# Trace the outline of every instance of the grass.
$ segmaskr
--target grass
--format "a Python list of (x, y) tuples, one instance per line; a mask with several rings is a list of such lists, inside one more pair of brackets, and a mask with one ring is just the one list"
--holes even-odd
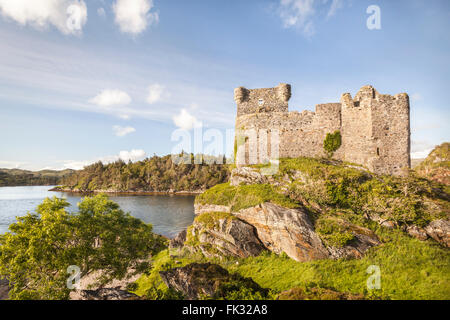
[(277, 191), (276, 188), (268, 184), (260, 184), (248, 185), (232, 186), (228, 183), (217, 185), (207, 190), (196, 198), (196, 203), (205, 204), (213, 204), (218, 205), (231, 206), (231, 210), (234, 212), (247, 208), (252, 207), (265, 202), (270, 202), (289, 208), (293, 208), (298, 207), (298, 203), (295, 201)]
[[(185, 252), (169, 257), (169, 250), (164, 250), (154, 257), (154, 264), (148, 274), (143, 276), (137, 281), (138, 287), (134, 293), (152, 298), (170, 296), (170, 292), (160, 278), (159, 271), (182, 266), (194, 262), (204, 262), (208, 261), (219, 264), (232, 273), (237, 273), (244, 277), (250, 277), (263, 288), (271, 289), (275, 298), (277, 293), (294, 288), (301, 288), (307, 292), (312, 288), (322, 288), (355, 295), (363, 295), (367, 298), (400, 299), (450, 299), (450, 254), (449, 249), (443, 248), (432, 241), (422, 241), (409, 237), (397, 230), (390, 230), (379, 226), (375, 233), (385, 242), (380, 246), (369, 249), (368, 253), (361, 259), (345, 260), (320, 260), (309, 262), (297, 262), (283, 255), (266, 252), (257, 257), (252, 257), (244, 259), (231, 258), (223, 259), (207, 259), (201, 255), (195, 255)], [(370, 265), (378, 265), (381, 273), (381, 290), (368, 290), (366, 284), (370, 274), (365, 272)]]
[[(230, 270), (238, 272), (244, 276), (249, 276), (263, 287), (270, 288), (277, 292), (287, 290), (294, 287), (307, 288), (315, 287), (332, 289), (341, 292), (379, 297), (387, 299), (450, 299), (450, 258), (449, 251), (430, 241), (424, 242), (408, 237), (400, 232), (386, 230), (377, 232), (388, 242), (379, 247), (372, 248), (364, 258), (357, 260), (322, 260), (301, 263), (285, 257), (278, 256), (274, 254), (264, 254), (257, 257), (241, 260), (238, 265), (230, 265)], [(369, 275), (365, 272), (370, 265), (379, 265), (381, 273), (381, 289), (369, 291), (365, 285)]]

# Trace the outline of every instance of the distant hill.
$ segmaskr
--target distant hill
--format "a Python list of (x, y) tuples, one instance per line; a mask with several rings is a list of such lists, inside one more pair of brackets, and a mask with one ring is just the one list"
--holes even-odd
[(31, 171), (19, 169), (0, 169), (0, 186), (25, 186), (48, 185), (55, 185), (59, 184), (62, 178), (73, 174), (75, 170), (68, 169), (59, 171), (55, 170), (51, 170)]
[(425, 160), (424, 160), (418, 165), (414, 169), (419, 175), (443, 184), (450, 185), (450, 145), (449, 141), (435, 147), (430, 153)]

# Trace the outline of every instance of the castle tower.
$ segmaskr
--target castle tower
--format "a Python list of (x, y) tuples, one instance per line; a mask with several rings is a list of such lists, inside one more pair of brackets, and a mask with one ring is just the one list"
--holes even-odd
[(267, 112), (288, 112), (288, 102), (291, 96), (291, 86), (288, 84), (280, 84), (273, 88), (251, 89), (247, 89), (243, 87), (236, 88), (234, 91), (234, 99), (237, 104), (237, 116), (242, 116), (240, 115)]
[(342, 127), (341, 131), (343, 144), (343, 160), (365, 165), (370, 170), (377, 173), (401, 175), (405, 173), (405, 169), (410, 168), (410, 108), (408, 95), (404, 93), (394, 95), (380, 94), (371, 86), (364, 86), (359, 90), (354, 99), (347, 93), (342, 95), (341, 99), (342, 109)]

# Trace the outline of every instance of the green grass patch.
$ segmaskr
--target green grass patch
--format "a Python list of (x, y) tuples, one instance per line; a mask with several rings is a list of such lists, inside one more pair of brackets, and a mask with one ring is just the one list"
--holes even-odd
[[(385, 243), (377, 247), (371, 248), (363, 259), (345, 260), (320, 260), (309, 262), (297, 262), (283, 255), (266, 252), (257, 257), (252, 257), (244, 259), (231, 258), (221, 259), (207, 259), (201, 255), (186, 254), (170, 258), (167, 250), (161, 252), (155, 257), (152, 269), (137, 281), (138, 287), (136, 294), (152, 298), (172, 295), (160, 278), (159, 271), (182, 266), (194, 262), (204, 262), (208, 261), (219, 264), (232, 273), (236, 272), (242, 276), (251, 278), (262, 287), (271, 289), (273, 299), (277, 293), (294, 288), (302, 288), (305, 292), (309, 292), (311, 288), (322, 288), (355, 295), (363, 295), (367, 298), (400, 299), (450, 299), (450, 254), (448, 249), (441, 247), (432, 241), (421, 241), (407, 236), (398, 230), (391, 230), (373, 225), (376, 233), (381, 240)], [(371, 275), (366, 272), (367, 268), (372, 265), (379, 266), (381, 275), (381, 289), (367, 290), (367, 280)]]
[(270, 202), (289, 208), (299, 207), (297, 202), (282, 194), (274, 187), (268, 184), (258, 184), (250, 185), (232, 186), (228, 183), (224, 183), (207, 190), (196, 198), (196, 202), (202, 204), (210, 204), (230, 206), (233, 212), (258, 205), (265, 202)]
[[(361, 294), (389, 299), (450, 299), (450, 258), (449, 251), (430, 241), (423, 242), (409, 237), (400, 232), (380, 228), (377, 233), (386, 243), (378, 247), (371, 248), (363, 259), (355, 260), (321, 260), (302, 263), (273, 254), (264, 254), (257, 257), (249, 258), (240, 261), (239, 265), (230, 264), (230, 270), (238, 272), (244, 276), (250, 276), (263, 287), (270, 288), (279, 292), (295, 287), (307, 288), (312, 287), (327, 288), (342, 292)], [(370, 265), (376, 265), (380, 267), (381, 277), (381, 290), (367, 290), (366, 282), (370, 275), (365, 272)]]

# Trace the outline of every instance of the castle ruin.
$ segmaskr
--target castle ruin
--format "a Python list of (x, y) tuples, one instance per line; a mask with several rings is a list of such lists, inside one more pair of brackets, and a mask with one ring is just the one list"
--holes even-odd
[(273, 144), (269, 133), (264, 141), (266, 145), (259, 143), (253, 144), (247, 139), (240, 147), (244, 148), (245, 152), (241, 153), (240, 159), (236, 158), (237, 163), (251, 164), (264, 162), (262, 157), (257, 156), (252, 159), (251, 154), (267, 153), (268, 158), (321, 157), (327, 156), (322, 145), (327, 133), (332, 133), (339, 130), (341, 134), (342, 143), (339, 149), (334, 153), (333, 158), (366, 166), (370, 171), (380, 174), (390, 174), (399, 175), (404, 173), (406, 168), (410, 168), (410, 113), (409, 98), (406, 93), (397, 94), (393, 96), (378, 93), (372, 86), (363, 86), (353, 99), (349, 92), (342, 95), (339, 103), (317, 104), (314, 112), (306, 110), (301, 112), (288, 110), (288, 102), (291, 96), (291, 86), (287, 84), (281, 84), (273, 88), (249, 89), (242, 87), (234, 89), (234, 98), (237, 104), (236, 132), (240, 134), (251, 131), (256, 132), (257, 139), (262, 139), (261, 132), (277, 131), (277, 155), (271, 154), (272, 150), (268, 145)]

